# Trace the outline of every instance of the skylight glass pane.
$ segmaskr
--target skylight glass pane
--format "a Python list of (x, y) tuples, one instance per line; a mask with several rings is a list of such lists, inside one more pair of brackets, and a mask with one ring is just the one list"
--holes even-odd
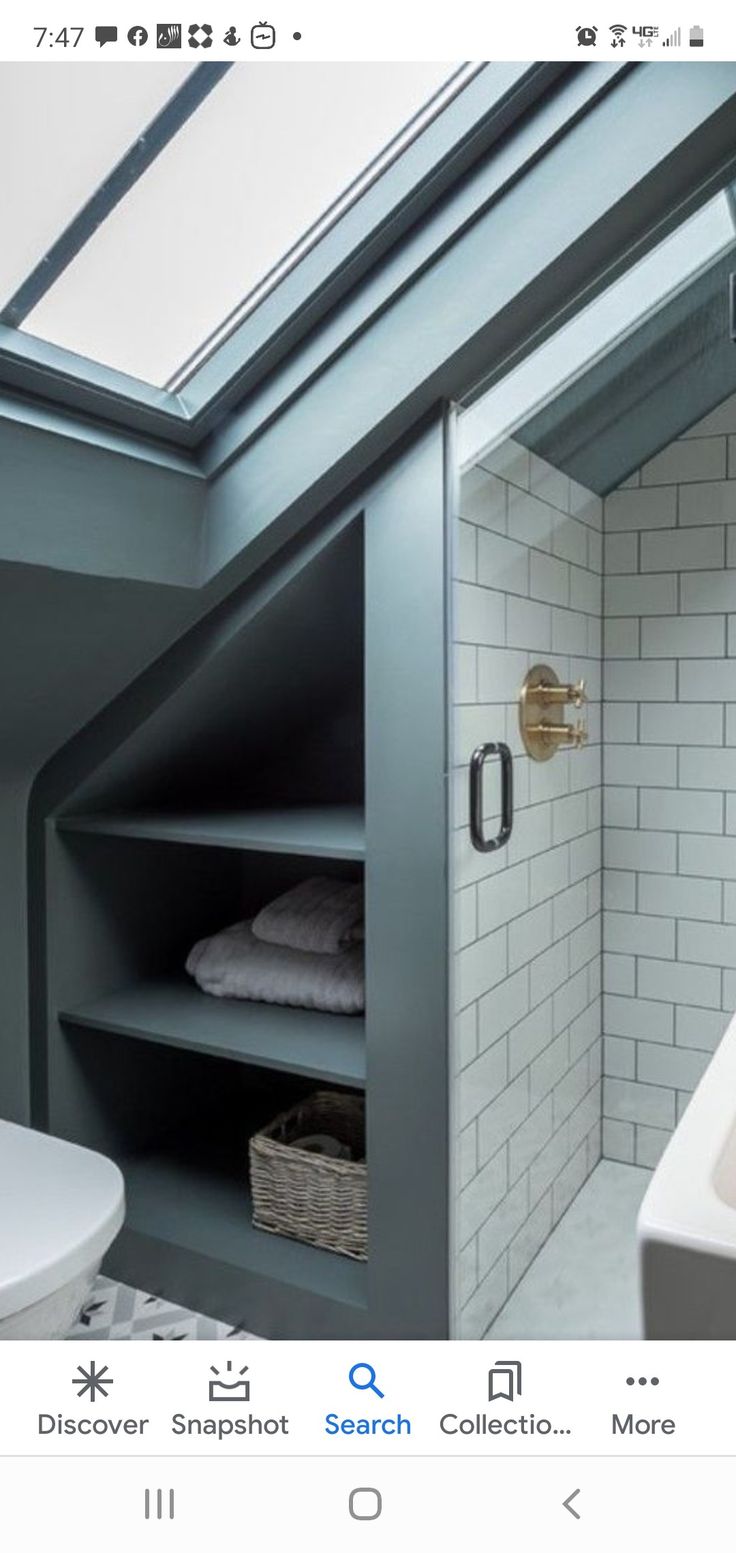
[(162, 63), (134, 69), (122, 64), (57, 63), (52, 64), (0, 64), (0, 143), (4, 147), (2, 183), (2, 241), (0, 245), (0, 309), (5, 305), (133, 143), (186, 78), (192, 67)]
[(24, 322), (26, 331), (155, 385), (162, 386), (263, 280), (448, 79), (456, 67), (443, 64), (284, 64), (235, 65), (101, 226)]

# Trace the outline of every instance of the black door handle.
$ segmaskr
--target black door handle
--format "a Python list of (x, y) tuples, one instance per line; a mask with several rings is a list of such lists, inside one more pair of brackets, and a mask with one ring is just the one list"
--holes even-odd
[[(508, 842), (512, 832), (514, 814), (513, 791), (513, 758), (509, 746), (502, 742), (482, 744), (474, 751), (470, 761), (470, 835), (474, 849), (485, 853), (501, 849)], [(502, 794), (501, 827), (494, 837), (486, 838), (484, 834), (483, 811), (483, 770), (486, 759), (491, 756), (498, 756), (500, 761)]]

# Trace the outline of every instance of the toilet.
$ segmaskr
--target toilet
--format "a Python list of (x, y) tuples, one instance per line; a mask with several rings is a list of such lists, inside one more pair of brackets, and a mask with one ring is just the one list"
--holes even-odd
[(78, 1316), (104, 1256), (122, 1226), (125, 1214), (124, 1180), (118, 1166), (101, 1154), (29, 1128), (0, 1120), (0, 1339), (56, 1339), (65, 1337)]

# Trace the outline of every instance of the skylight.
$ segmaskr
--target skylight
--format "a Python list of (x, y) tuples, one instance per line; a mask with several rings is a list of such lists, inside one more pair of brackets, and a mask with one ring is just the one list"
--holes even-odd
[[(28, 334), (159, 387), (170, 387), (256, 304), (263, 294), (459, 87), (457, 68), (447, 64), (287, 64), (238, 64), (224, 77), (96, 229), (20, 324)], [(97, 111), (75, 111), (67, 138), (68, 163), (87, 148), (90, 124), (105, 120), (99, 104)], [(85, 195), (77, 177), (73, 194), (57, 203), (56, 222), (63, 223)], [(98, 92), (110, 67), (70, 66)], [(25, 261), (36, 261), (40, 245), (56, 237), (47, 218), (42, 239), (26, 245)], [(103, 176), (111, 158), (94, 147), (96, 177)], [(131, 77), (149, 77), (155, 67), (120, 67)], [(113, 114), (120, 108), (114, 94), (105, 90), (105, 110)], [(11, 112), (17, 142), (17, 106)], [(16, 263), (10, 285), (19, 283)], [(35, 78), (50, 74), (33, 68)], [(69, 100), (77, 93), (66, 83)]]

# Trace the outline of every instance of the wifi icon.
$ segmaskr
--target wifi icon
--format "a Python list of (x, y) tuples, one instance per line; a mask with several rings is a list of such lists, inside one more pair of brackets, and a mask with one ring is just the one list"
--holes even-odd
[(611, 33), (613, 34), (612, 47), (623, 47), (625, 40), (624, 36), (627, 31), (627, 27), (622, 24), (613, 24), (610, 28)]

